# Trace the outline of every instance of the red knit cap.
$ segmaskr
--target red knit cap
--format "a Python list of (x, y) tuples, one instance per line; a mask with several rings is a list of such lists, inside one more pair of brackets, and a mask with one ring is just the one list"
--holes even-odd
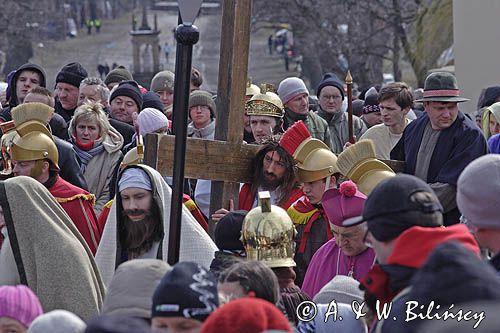
[(264, 300), (252, 297), (245, 297), (230, 302), (222, 306), (211, 314), (202, 326), (201, 333), (232, 333), (236, 332), (259, 333), (268, 330), (281, 330), (287, 332), (292, 332), (289, 322), (281, 311), (271, 303)]

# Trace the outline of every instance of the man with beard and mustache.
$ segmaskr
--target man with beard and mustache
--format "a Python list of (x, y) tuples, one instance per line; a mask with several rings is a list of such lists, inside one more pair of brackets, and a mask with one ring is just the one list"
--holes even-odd
[[(154, 258), (166, 261), (168, 254), (169, 227), (170, 219), (171, 189), (157, 171), (145, 165), (139, 164), (126, 167), (117, 178), (118, 190), (106, 222), (100, 244), (96, 256), (96, 261), (105, 284), (109, 284), (116, 268), (122, 263), (134, 259), (149, 259)], [(187, 208), (183, 207), (180, 246), (180, 261), (193, 261), (208, 267), (217, 249), (210, 237), (189, 212)]]
[[(261, 191), (269, 191), (271, 195), (271, 203), (280, 207), (286, 210), (303, 195), (302, 191), (299, 187), (294, 174), (294, 162), (293, 158), (283, 147), (279, 145), (279, 136), (273, 136), (264, 142), (263, 146), (256, 155), (252, 162), (252, 182), (244, 184), (241, 188), (239, 195), (239, 210), (250, 210), (258, 205), (257, 200), (257, 193)], [(230, 211), (221, 208), (212, 215), (213, 221), (218, 221)]]

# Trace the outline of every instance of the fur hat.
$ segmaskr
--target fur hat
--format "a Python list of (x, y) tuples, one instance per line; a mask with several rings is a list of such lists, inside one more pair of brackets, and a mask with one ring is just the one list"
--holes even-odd
[(151, 82), (150, 90), (154, 92), (157, 92), (167, 90), (173, 91), (174, 87), (174, 81), (175, 77), (174, 73), (168, 70), (158, 72), (153, 78)]
[(88, 74), (84, 67), (78, 62), (74, 62), (66, 65), (60, 70), (56, 77), (56, 84), (60, 82), (69, 84), (79, 88), (81, 81), (87, 77), (88, 77)]
[(120, 65), (115, 68), (108, 73), (104, 81), (105, 85), (109, 85), (111, 83), (119, 83), (122, 81), (126, 81), (133, 80), (133, 77), (131, 73), (122, 65)]
[(280, 82), (277, 92), (283, 103), (285, 105), (292, 99), (297, 95), (305, 93), (310, 94), (303, 80), (297, 77), (289, 77)]
[(189, 109), (191, 109), (191, 107), (198, 106), (208, 106), (210, 109), (211, 117), (213, 118), (215, 117), (216, 107), (214, 100), (213, 101), (212, 96), (209, 92), (200, 90), (195, 90), (190, 94), (189, 103)]

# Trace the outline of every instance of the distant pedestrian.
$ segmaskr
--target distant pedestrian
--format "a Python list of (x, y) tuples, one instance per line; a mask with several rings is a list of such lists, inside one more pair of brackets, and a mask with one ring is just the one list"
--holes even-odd
[(273, 47), (274, 43), (273, 34), (271, 34), (270, 36), (269, 34), (268, 40), (268, 44), (269, 54), (272, 55), (273, 53)]
[(163, 50), (165, 55), (167, 65), (169, 62), (169, 54), (171, 53), (172, 49), (168, 42), (165, 42)]

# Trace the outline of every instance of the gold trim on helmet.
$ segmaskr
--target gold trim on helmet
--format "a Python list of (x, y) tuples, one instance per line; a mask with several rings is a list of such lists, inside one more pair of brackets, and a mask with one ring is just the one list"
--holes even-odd
[(142, 164), (144, 160), (144, 150), (143, 139), (141, 135), (139, 135), (136, 139), (136, 141), (137, 145), (126, 153), (120, 165), (120, 168), (123, 169), (129, 165), (133, 165)]
[(251, 97), (255, 95), (260, 93), (260, 90), (258, 86), (252, 83), (251, 79), (248, 79), (247, 81), (246, 90), (246, 94), (247, 98), (249, 96)]
[(269, 192), (259, 192), (259, 198), (261, 202), (261, 206), (252, 209), (246, 216), (243, 223), (242, 232), (242, 241), (246, 250), (247, 259), (261, 261), (271, 268), (280, 267), (293, 267), (297, 265), (293, 259), (295, 251), (295, 244), (294, 240), (296, 233), (293, 223), (286, 211), (278, 206), (270, 205), (270, 197)]
[(18, 136), (13, 140), (11, 150), (11, 156), (13, 160), (20, 161), (31, 161), (36, 160), (49, 159), (58, 170), (58, 152), (57, 147), (53, 140), (53, 138), (45, 133), (37, 131), (33, 131), (22, 136)]
[(245, 109), (248, 116), (254, 115), (255, 116), (269, 116), (273, 117), (282, 118), (284, 114), (284, 107), (281, 100), (277, 94), (270, 91), (267, 89), (271, 89), (271, 85), (262, 84), (260, 93), (253, 96), (250, 100), (246, 102), (246, 106)]
[(311, 182), (325, 178), (339, 172), (337, 166), (337, 156), (320, 140), (312, 138), (308, 138), (301, 143), (295, 151), (293, 156), (297, 163), (295, 168), (297, 177), (300, 182)]

